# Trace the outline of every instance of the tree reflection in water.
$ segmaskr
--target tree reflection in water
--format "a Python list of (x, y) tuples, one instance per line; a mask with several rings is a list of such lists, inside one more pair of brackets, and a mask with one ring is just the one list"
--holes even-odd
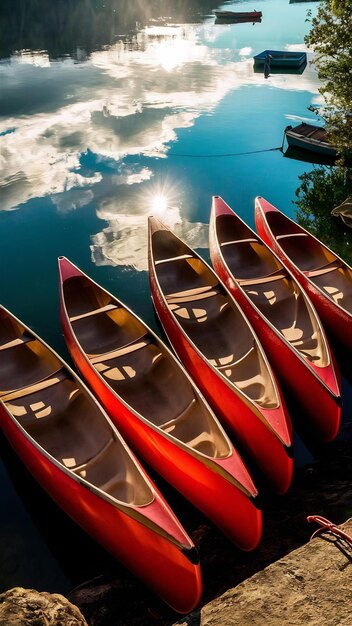
[(134, 32), (147, 24), (151, 20), (160, 22), (162, 15), (171, 24), (202, 21), (204, 15), (210, 14), (216, 4), (213, 0), (132, 0), (70, 0), (57, 0), (50, 2), (46, 0), (0, 0), (0, 58), (11, 56), (14, 51), (26, 49), (47, 51), (51, 60), (67, 55), (77, 59), (77, 49), (83, 48), (87, 56), (93, 51), (116, 42), (116, 39), (128, 39)]
[(301, 184), (296, 191), (297, 200), (295, 202), (298, 208), (296, 215), (297, 222), (327, 245), (348, 263), (352, 264), (352, 230), (338, 218), (331, 215), (332, 209), (341, 204), (348, 196), (352, 195), (352, 177), (350, 169), (340, 166), (320, 166), (300, 176)]

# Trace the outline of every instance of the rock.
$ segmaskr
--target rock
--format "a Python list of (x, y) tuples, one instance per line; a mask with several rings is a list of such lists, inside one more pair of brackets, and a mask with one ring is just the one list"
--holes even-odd
[[(312, 626), (351, 626), (351, 614), (352, 580), (351, 572), (352, 554), (351, 547), (329, 534), (323, 534), (264, 569), (195, 612), (177, 622), (178, 626), (261, 626), (281, 626), (286, 623), (292, 626), (301, 626), (305, 624)], [(351, 536), (352, 533), (352, 519), (339, 527)]]
[(87, 622), (83, 617), (78, 608), (69, 602), (66, 598), (61, 595), (16, 587), (0, 595), (0, 626), (87, 626)]

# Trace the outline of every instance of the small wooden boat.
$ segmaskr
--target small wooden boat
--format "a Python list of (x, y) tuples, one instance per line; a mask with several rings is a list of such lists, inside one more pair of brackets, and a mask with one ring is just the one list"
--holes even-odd
[(333, 336), (337, 338), (342, 345), (351, 350), (352, 346), (352, 268), (319, 240), (281, 212), (263, 198), (256, 198), (255, 215), (257, 229), (260, 235), (287, 266), (308, 294), (317, 310), (323, 323)]
[(337, 154), (336, 149), (331, 144), (328, 139), (327, 132), (324, 128), (303, 122), (295, 127), (287, 126), (285, 130), (285, 136), (290, 147), (299, 148), (299, 149), (324, 155), (329, 157), (336, 158)]
[(212, 270), (197, 254), (155, 218), (149, 218), (149, 269), (152, 295), (155, 307), (169, 339), (179, 357), (218, 415), (252, 456), (273, 487), (281, 494), (289, 488), (292, 476), (292, 442), (291, 425), (276, 382), (261, 346), (251, 327), (236, 303)]
[(59, 257), (61, 317), (65, 336), (73, 360), (127, 441), (148, 463), (214, 522), (241, 549), (250, 550), (256, 547), (261, 537), (261, 513), (256, 505), (257, 491), (242, 461), (213, 413), (191, 381), (180, 363), (161, 340), (131, 311), (120, 301), (103, 289), (64, 257)]
[(201, 596), (201, 576), (198, 555), (192, 542), (175, 516), (129, 449), (97, 401), (69, 367), (33, 332), (4, 308), (0, 306), (0, 422), (4, 433), (19, 456), (40, 484), (63, 509), (97, 541), (159, 595), (167, 603), (178, 612), (187, 613), (198, 604)]
[(236, 21), (237, 20), (249, 21), (261, 19), (262, 15), (261, 11), (242, 12), (234, 11), (214, 11), (216, 18), (222, 20), (222, 19), (227, 21), (232, 20)]
[(215, 270), (236, 299), (254, 328), (277, 375), (291, 392), (309, 417), (316, 433), (325, 441), (332, 440), (337, 434), (339, 428), (341, 412), (340, 385), (339, 373), (334, 366), (332, 354), (320, 321), (310, 301), (298, 283), (276, 256), (263, 242), (230, 208), (219, 196), (214, 196), (212, 205), (210, 225), (210, 253)]
[(283, 51), (269, 50), (265, 50), (258, 54), (253, 57), (255, 65), (265, 65), (266, 63), (270, 63), (270, 67), (288, 67), (286, 68), (298, 67), (307, 62), (307, 57), (306, 52), (298, 51)]

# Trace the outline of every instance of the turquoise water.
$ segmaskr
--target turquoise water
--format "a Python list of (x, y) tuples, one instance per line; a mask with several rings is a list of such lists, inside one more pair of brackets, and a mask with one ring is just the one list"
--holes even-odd
[[(295, 216), (294, 198), (300, 175), (314, 166), (282, 157), (280, 150), (285, 126), (302, 120), (315, 122), (307, 106), (319, 102), (318, 81), (314, 66), (308, 65), (302, 74), (272, 74), (268, 79), (253, 70), (252, 56), (265, 49), (305, 49), (303, 41), (310, 25), (305, 21), (307, 10), (316, 11), (317, 3), (290, 4), (285, 0), (256, 0), (255, 9), (263, 11), (263, 21), (255, 24), (215, 24), (211, 11), (221, 5), (209, 2), (190, 2), (181, 17), (172, 1), (162, 3), (163, 15), (152, 9), (146, 14), (123, 16), (108, 24), (99, 13), (99, 34), (92, 32), (88, 45), (78, 27), (63, 38), (51, 38), (48, 23), (33, 21), (21, 35), (8, 35), (0, 63), (0, 162), (1, 302), (67, 358), (58, 314), (57, 257), (63, 254), (134, 309), (145, 321), (157, 329), (151, 304), (147, 272), (147, 215), (156, 214), (208, 259), (208, 222), (212, 195), (220, 195), (253, 227), (254, 196), (262, 195), (289, 215)], [(4, 447), (5, 468), (1, 466), (1, 484), (6, 497), (6, 513), (1, 517), (2, 533), (8, 554), (0, 581), (2, 589), (17, 584), (65, 591), (78, 578), (53, 555), (42, 526), (27, 511), (31, 506), (13, 477), (17, 472), (43, 507), (43, 498)], [(252, 10), (252, 2), (229, 2), (220, 6), (240, 10)], [(344, 381), (346, 413), (351, 402), (351, 389)], [(298, 441), (297, 454), (301, 463), (307, 453)], [(22, 565), (35, 557), (40, 565), (34, 568)], [(119, 3), (105, 1), (104, 6), (112, 8)]]

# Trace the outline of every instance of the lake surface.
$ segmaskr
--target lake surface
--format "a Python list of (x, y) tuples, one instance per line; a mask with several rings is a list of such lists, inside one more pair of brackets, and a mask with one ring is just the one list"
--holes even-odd
[[(303, 50), (307, 31), (306, 10), (316, 11), (317, 3), (288, 4), (288, 0), (256, 0), (255, 9), (264, 11), (262, 23), (216, 24), (212, 9), (253, 10), (252, 2), (223, 3), (203, 2), (150, 2), (136, 14), (127, 2), (78, 0), (73, 10), (43, 0), (27, 4), (27, 13), (22, 15), (23, 3), (5, 1), (0, 11), (2, 39), (0, 46), (0, 224), (1, 302), (68, 359), (59, 320), (57, 277), (57, 257), (64, 254), (105, 288), (117, 295), (158, 331), (151, 303), (147, 271), (147, 216), (156, 214), (208, 260), (208, 223), (212, 195), (221, 195), (250, 226), (254, 227), (254, 197), (260, 194), (293, 218), (295, 214), (294, 198), (301, 174), (314, 168), (312, 164), (285, 158), (279, 149), (286, 125), (317, 120), (307, 107), (320, 101), (316, 71), (309, 63), (302, 74), (271, 74), (268, 79), (253, 70), (253, 56), (265, 49)], [(2, 589), (17, 585), (62, 592), (99, 571), (100, 560), (108, 568), (105, 556), (50, 502), (16, 460), (5, 442), (1, 442), (0, 476), (3, 500), (0, 522), (2, 562), (0, 584)], [(97, 557), (95, 567), (87, 557), (73, 564), (69, 557), (74, 546)], [(345, 419), (351, 414), (351, 386), (344, 380)], [(301, 441), (297, 438), (296, 463), (303, 462), (310, 457)]]

